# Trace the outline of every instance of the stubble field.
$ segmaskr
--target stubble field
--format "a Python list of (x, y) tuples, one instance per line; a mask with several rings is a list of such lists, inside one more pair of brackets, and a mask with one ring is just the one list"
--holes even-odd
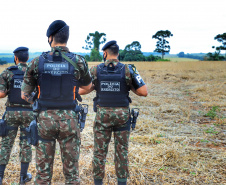
[[(225, 156), (226, 152), (226, 72), (226, 62), (200, 62), (133, 62), (136, 66), (148, 87), (148, 97), (139, 97), (131, 93), (132, 102), (131, 108), (139, 107), (140, 113), (135, 130), (131, 132), (129, 149), (130, 171), (130, 176), (127, 183), (132, 185), (169, 184), (226, 184), (226, 172), (225, 168), (226, 164)], [(86, 127), (81, 134), (82, 142), (80, 156), (80, 172), (81, 184), (87, 185), (93, 184), (92, 169), (93, 139), (93, 132), (92, 127), (95, 115), (92, 109), (92, 100), (95, 95), (94, 92), (83, 97), (83, 103), (89, 104), (89, 111), (86, 123)], [(18, 138), (12, 152), (10, 162), (5, 173), (5, 181), (7, 185), (18, 181), (20, 169), (20, 163), (18, 157)], [(114, 167), (114, 148), (113, 141), (111, 141), (106, 163), (106, 170), (104, 184), (116, 185), (116, 179)], [(52, 184), (63, 184), (64, 180), (60, 155), (59, 146), (57, 146), (55, 158), (54, 171)], [(28, 170), (35, 176), (35, 149), (33, 146), (33, 160)], [(7, 99), (0, 99), (1, 115), (4, 113), (4, 104)], [(96, 64), (97, 63), (89, 63), (89, 67)], [(1, 72), (6, 66), (0, 67)]]

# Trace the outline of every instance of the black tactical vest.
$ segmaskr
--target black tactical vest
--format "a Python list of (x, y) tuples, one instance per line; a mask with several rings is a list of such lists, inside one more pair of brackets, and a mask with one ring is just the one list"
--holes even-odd
[(31, 104), (27, 102), (21, 98), (21, 86), (23, 81), (24, 73), (24, 72), (18, 69), (18, 66), (12, 66), (8, 68), (8, 70), (13, 72), (14, 75), (13, 76), (10, 82), (9, 94), (8, 95), (9, 102), (13, 104), (29, 105)]
[(96, 89), (97, 93), (96, 102), (99, 106), (104, 107), (128, 107), (131, 100), (129, 97), (129, 90), (130, 90), (126, 83), (125, 74), (125, 65), (119, 62), (118, 63), (115, 67), (112, 62), (107, 65), (109, 66), (105, 66), (104, 63), (101, 64), (97, 66), (97, 82)]
[[(38, 88), (39, 92), (38, 97), (38, 105), (41, 106), (41, 110), (44, 109), (58, 109), (67, 110), (74, 109), (77, 104), (76, 98), (77, 98), (79, 86), (78, 80), (74, 76), (75, 69), (73, 65), (66, 60), (60, 56), (56, 56), (55, 53), (52, 56), (47, 53), (43, 53), (39, 58), (38, 73)], [(70, 58), (74, 62), (76, 62), (76, 56), (72, 53), (67, 53), (66, 56)]]

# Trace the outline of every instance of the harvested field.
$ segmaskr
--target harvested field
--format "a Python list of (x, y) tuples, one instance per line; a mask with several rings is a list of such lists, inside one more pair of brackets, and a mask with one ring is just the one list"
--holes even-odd
[[(226, 162), (225, 158), (226, 150), (226, 74), (226, 62), (200, 62), (129, 62), (135, 64), (148, 87), (148, 97), (138, 97), (131, 93), (132, 101), (131, 108), (140, 108), (140, 113), (135, 131), (131, 131), (129, 152), (130, 166), (130, 177), (127, 184), (139, 185), (162, 184), (226, 184)], [(80, 172), (81, 184), (87, 185), (93, 184), (92, 171), (93, 133), (92, 127), (95, 114), (92, 110), (92, 100), (95, 95), (94, 92), (83, 97), (83, 102), (89, 104), (89, 111), (86, 123), (86, 127), (82, 133), (82, 141), (80, 157)], [(13, 149), (10, 162), (5, 173), (5, 179), (6, 184), (18, 181), (20, 166), (18, 155), (19, 148), (17, 143)], [(116, 184), (116, 177), (114, 169), (114, 146), (111, 142), (106, 164), (106, 172), (104, 184), (112, 185)], [(64, 180), (60, 157), (59, 146), (57, 146), (54, 165), (53, 184), (63, 184)], [(4, 104), (7, 99), (0, 99), (1, 115), (4, 113)], [(35, 176), (35, 159), (28, 170)], [(33, 159), (35, 156), (35, 148), (33, 148)], [(90, 62), (89, 67), (97, 63)], [(1, 70), (7, 66), (3, 66)]]

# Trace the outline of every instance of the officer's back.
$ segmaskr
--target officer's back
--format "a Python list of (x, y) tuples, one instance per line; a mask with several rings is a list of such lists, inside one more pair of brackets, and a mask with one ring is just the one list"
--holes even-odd
[(25, 74), (24, 81), (22, 88), (22, 97), (29, 102), (34, 103), (31, 99), (31, 93), (35, 86), (38, 90), (37, 99), (34, 104), (37, 113), (38, 129), (38, 135), (39, 141), (36, 147), (37, 177), (36, 175), (35, 183), (40, 184), (50, 184), (53, 170), (53, 163), (55, 151), (55, 140), (57, 139), (60, 145), (63, 168), (66, 184), (79, 184), (79, 174), (78, 163), (80, 148), (80, 127), (78, 121), (78, 100), (81, 100), (78, 91), (79, 87), (85, 89), (91, 87), (91, 78), (88, 72), (88, 65), (82, 57), (69, 52), (69, 49), (66, 47), (69, 36), (69, 26), (64, 21), (58, 20), (50, 24), (47, 33), (48, 41), (51, 47), (51, 52), (46, 52), (32, 61), (31, 62)]

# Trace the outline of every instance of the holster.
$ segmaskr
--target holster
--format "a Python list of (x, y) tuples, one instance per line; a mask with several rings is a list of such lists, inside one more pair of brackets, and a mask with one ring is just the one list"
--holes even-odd
[(81, 109), (80, 108), (79, 116), (80, 130), (82, 132), (85, 126), (86, 116), (88, 112), (88, 105), (87, 104), (84, 104), (80, 105)]
[(30, 123), (29, 127), (28, 127), (24, 130), (26, 130), (27, 139), (29, 144), (36, 146), (38, 143), (38, 131), (36, 119), (34, 120)]
[(8, 135), (8, 131), (11, 130), (18, 130), (18, 127), (15, 127), (7, 126), (7, 124), (6, 120), (4, 120), (6, 112), (5, 112), (2, 117), (2, 119), (0, 119), (0, 136), (3, 137), (7, 136)]
[(139, 109), (137, 108), (133, 108), (131, 112), (131, 126), (132, 130), (134, 130), (136, 125), (137, 119), (139, 115)]
[(37, 145), (39, 140), (40, 140), (44, 142), (48, 142), (55, 141), (55, 139), (45, 139), (41, 138), (38, 134), (38, 128), (36, 118), (35, 118), (25, 130), (26, 130), (26, 134), (29, 145), (30, 144), (34, 146), (36, 146)]
[(96, 112), (97, 112), (97, 98), (96, 96), (93, 100), (93, 111)]

